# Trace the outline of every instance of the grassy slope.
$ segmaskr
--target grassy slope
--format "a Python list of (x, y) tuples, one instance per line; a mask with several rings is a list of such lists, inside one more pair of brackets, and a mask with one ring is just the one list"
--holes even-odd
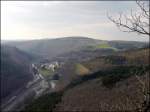
[(104, 44), (100, 44), (96, 46), (95, 47), (99, 49), (111, 49), (115, 51), (118, 49), (111, 46), (107, 43), (102, 43)]
[(107, 43), (105, 43), (107, 42), (103, 43), (92, 45), (87, 46), (86, 48), (91, 50), (102, 49), (110, 49), (115, 51), (119, 50), (117, 48), (113, 47)]
[(42, 73), (43, 77), (47, 78), (48, 77), (52, 76), (53, 72), (52, 70), (46, 69), (41, 68), (39, 71), (41, 75)]
[(75, 71), (77, 75), (82, 75), (89, 74), (90, 73), (89, 69), (88, 69), (81, 64), (79, 63), (77, 63), (75, 67)]

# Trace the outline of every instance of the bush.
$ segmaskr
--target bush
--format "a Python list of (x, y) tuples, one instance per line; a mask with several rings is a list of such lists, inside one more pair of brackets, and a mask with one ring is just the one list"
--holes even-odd
[(117, 82), (121, 80), (122, 79), (124, 79), (130, 76), (128, 75), (109, 75), (102, 78), (102, 84), (106, 87), (110, 88), (114, 86), (116, 83)]
[(118, 81), (123, 80), (131, 76), (132, 75), (136, 74), (137, 75), (141, 75), (145, 73), (145, 72), (149, 70), (149, 65), (147, 66), (120, 66), (111, 70), (111, 71), (106, 72), (106, 75), (102, 77), (102, 84), (106, 87), (110, 88), (114, 86)]
[(38, 98), (34, 100), (28, 105), (25, 107), (25, 112), (40, 112), (38, 111), (43, 112), (48, 112), (52, 111), (55, 107), (55, 105), (61, 101), (61, 99), (63, 92), (54, 92), (56, 93), (52, 93), (46, 94), (42, 96), (41, 96)]

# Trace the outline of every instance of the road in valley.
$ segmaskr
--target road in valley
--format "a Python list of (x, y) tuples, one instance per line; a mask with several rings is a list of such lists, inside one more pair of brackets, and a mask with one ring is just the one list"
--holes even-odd
[[(41, 82), (45, 79), (39, 74), (36, 74), (36, 78), (37, 78), (36, 81), (34, 81), (35, 79), (33, 80), (34, 82), (35, 83), (33, 83), (27, 87), (27, 86), (22, 88), (11, 95), (11, 98), (7, 99), (7, 101), (1, 105), (2, 112), (3, 111), (10, 111), (18, 109), (19, 106), (25, 102), (26, 98), (31, 97), (32, 99), (35, 95), (36, 94), (35, 89), (36, 88), (39, 86), (40, 86)], [(33, 75), (35, 75), (34, 73)]]

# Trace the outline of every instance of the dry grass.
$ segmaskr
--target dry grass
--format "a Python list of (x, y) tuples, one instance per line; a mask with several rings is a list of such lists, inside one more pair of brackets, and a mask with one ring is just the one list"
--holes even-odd
[(92, 72), (99, 70), (110, 69), (108, 68), (112, 67), (112, 64), (108, 63), (107, 60), (106, 60), (102, 57), (98, 57), (100, 58), (93, 59), (86, 62), (83, 62), (82, 64), (91, 71), (94, 71)]
[(89, 69), (84, 66), (81, 64), (77, 63), (75, 67), (76, 71), (77, 76), (78, 75), (82, 75), (80, 76), (86, 75), (90, 73)]
[[(142, 104), (143, 104), (145, 98), (144, 94), (146, 90), (150, 92), (149, 87), (149, 81), (150, 83), (149, 76), (149, 72), (148, 72), (140, 76), (139, 77), (140, 81), (139, 81), (137, 77), (133, 75), (126, 79), (118, 82), (117, 81), (116, 86), (110, 89), (103, 86), (102, 83), (101, 78), (98, 78), (93, 80), (89, 80), (74, 87), (74, 88), (67, 90), (64, 94), (62, 98), (62, 101), (58, 104), (54, 110), (55, 111), (138, 111), (143, 110)], [(126, 62), (125, 65), (141, 65), (139, 64), (145, 65), (149, 64), (149, 51), (150, 49), (140, 49), (142, 50), (132, 51), (128, 51), (117, 55), (122, 56), (126, 58)], [(83, 62), (82, 64), (91, 71), (102, 70), (111, 68), (114, 64), (108, 63), (104, 58), (100, 57), (89, 61), (87, 62)], [(143, 85), (139, 82), (143, 82), (144, 84), (144, 88)]]
[(149, 61), (150, 55), (150, 49), (148, 48), (146, 49), (139, 50), (132, 52), (134, 51), (130, 51), (122, 53), (119, 55), (126, 57), (127, 63), (130, 64), (149, 64), (150, 59)]
[[(143, 94), (141, 85), (135, 76), (133, 76), (125, 80), (118, 83), (117, 84), (115, 88), (109, 89), (102, 86), (101, 83), (100, 79), (96, 79), (82, 84), (71, 89), (66, 92), (65, 93), (62, 99), (62, 102), (58, 104), (55, 110), (60, 111), (134, 111), (132, 110), (136, 111), (137, 109), (142, 107), (142, 104), (144, 100), (144, 96)], [(148, 76), (148, 73), (139, 77), (143, 82), (147, 83), (146, 84), (147, 89), (148, 87), (149, 80), (146, 80), (146, 76)]]

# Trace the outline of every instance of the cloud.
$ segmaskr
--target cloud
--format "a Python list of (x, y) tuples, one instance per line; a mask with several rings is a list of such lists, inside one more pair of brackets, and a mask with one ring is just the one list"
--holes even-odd
[[(56, 37), (80, 35), (83, 36), (89, 36), (94, 38), (107, 39), (118, 39), (117, 36), (124, 35), (123, 39), (129, 39), (130, 41), (132, 34), (131, 36), (127, 34), (120, 32), (113, 23), (110, 22), (107, 17), (106, 14), (107, 11), (110, 11), (112, 15), (116, 14), (118, 11), (122, 11), (127, 13), (127, 9), (134, 8), (135, 6), (134, 2), (127, 2), (101, 1), (12, 1), (3, 1), (1, 2), (2, 8), (2, 20), (1, 18), (2, 38), (4, 39), (8, 39), (13, 37), (15, 39), (23, 39), (23, 38), (27, 39), (27, 37), (34, 38), (42, 38), (49, 37), (51, 38)], [(128, 38), (125, 38), (126, 34)]]

